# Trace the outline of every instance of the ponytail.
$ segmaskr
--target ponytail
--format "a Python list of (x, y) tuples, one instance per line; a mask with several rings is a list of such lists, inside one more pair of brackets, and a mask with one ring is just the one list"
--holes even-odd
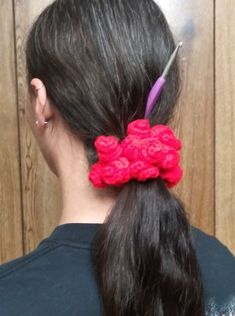
[(94, 249), (93, 256), (97, 279), (101, 292), (104, 308), (105, 316), (138, 316), (151, 315), (198, 316), (203, 315), (203, 292), (200, 272), (192, 242), (190, 226), (181, 203), (167, 188), (164, 182), (159, 179), (152, 179), (144, 182), (131, 181), (123, 187), (111, 212), (99, 231), (94, 241)]

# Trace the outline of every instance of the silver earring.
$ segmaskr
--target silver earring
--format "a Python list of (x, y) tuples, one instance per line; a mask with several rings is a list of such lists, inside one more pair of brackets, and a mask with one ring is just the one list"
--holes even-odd
[[(48, 122), (46, 121), (45, 120), (44, 125), (47, 126)], [(37, 126), (39, 123), (38, 119), (35, 123), (36, 123)]]

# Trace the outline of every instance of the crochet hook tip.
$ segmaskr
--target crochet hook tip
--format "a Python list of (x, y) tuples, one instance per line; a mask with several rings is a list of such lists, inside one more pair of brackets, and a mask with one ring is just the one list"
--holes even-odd
[(169, 60), (163, 72), (161, 77), (165, 78), (167, 75), (175, 59), (179, 49), (183, 44), (183, 43), (181, 40), (178, 45), (176, 47)]

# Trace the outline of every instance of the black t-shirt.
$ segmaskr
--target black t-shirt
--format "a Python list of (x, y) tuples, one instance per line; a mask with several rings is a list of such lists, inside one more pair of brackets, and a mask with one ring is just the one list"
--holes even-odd
[[(26, 255), (0, 265), (0, 316), (102, 316), (102, 305), (97, 285), (95, 279), (91, 259), (91, 243), (100, 224), (92, 224), (70, 223), (57, 226), (48, 237), (44, 239), (38, 244), (37, 248)], [(207, 306), (206, 316), (235, 316), (235, 258), (224, 245), (214, 238), (193, 227), (192, 231), (199, 263), (201, 268), (204, 284)]]

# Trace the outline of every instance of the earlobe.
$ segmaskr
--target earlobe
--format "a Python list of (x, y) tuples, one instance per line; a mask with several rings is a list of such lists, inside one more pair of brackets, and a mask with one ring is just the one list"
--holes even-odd
[[(48, 122), (46, 120), (44, 123), (45, 128), (46, 127), (47, 127)], [(39, 121), (38, 120), (34, 123), (38, 126), (39, 125)]]

